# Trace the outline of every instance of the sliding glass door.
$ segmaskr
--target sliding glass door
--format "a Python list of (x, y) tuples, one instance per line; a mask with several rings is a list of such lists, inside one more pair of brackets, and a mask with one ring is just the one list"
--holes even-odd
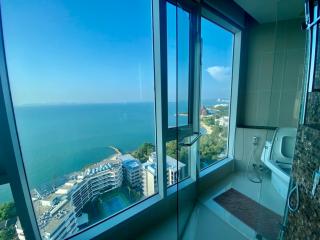
[[(168, 78), (167, 82), (168, 104), (168, 124), (166, 144), (166, 154), (168, 195), (175, 191), (177, 209), (177, 237), (182, 238), (188, 220), (192, 212), (195, 201), (196, 193), (195, 182), (196, 184), (198, 141), (200, 139), (198, 121), (198, 110), (196, 98), (197, 95), (195, 86), (199, 79), (196, 75), (195, 65), (199, 64), (199, 57), (196, 57), (197, 18), (196, 13), (196, 6), (189, 4), (186, 0), (182, 3), (175, 1), (168, 1), (166, 5), (167, 23), (167, 58)], [(184, 187), (192, 185), (187, 188)]]
[[(178, 177), (179, 181), (177, 187), (177, 220), (178, 236), (180, 240), (184, 236), (188, 221), (192, 213), (196, 199), (196, 191), (198, 148), (198, 141), (200, 138), (200, 133), (198, 124), (198, 104), (197, 97), (198, 95), (196, 86), (200, 79), (195, 70), (196, 66), (200, 64), (198, 56), (196, 57), (197, 28), (198, 20), (197, 22), (196, 6), (184, 2), (184, 5), (178, 3), (176, 10), (176, 87), (176, 122), (178, 126), (176, 131), (177, 147), (177, 157)], [(190, 184), (188, 188), (184, 188), (188, 184)]]

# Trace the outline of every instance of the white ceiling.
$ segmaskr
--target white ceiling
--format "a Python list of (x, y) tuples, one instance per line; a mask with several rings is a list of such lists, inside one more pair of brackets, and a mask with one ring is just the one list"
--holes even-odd
[(256, 20), (260, 23), (264, 23), (285, 20), (292, 19), (302, 17), (304, 16), (304, 0), (233, 0)]

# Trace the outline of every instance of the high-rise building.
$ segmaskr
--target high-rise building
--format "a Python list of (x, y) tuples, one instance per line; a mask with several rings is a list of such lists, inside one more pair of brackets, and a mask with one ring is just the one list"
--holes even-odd
[(89, 201), (99, 196), (100, 195), (119, 187), (121, 187), (123, 178), (122, 166), (122, 162), (117, 157), (113, 157), (115, 158), (105, 160), (97, 164), (93, 165), (89, 167), (81, 174), (77, 176), (77, 184), (76, 189), (72, 192), (71, 197), (75, 210), (77, 216), (81, 216), (81, 211), (85, 204)]
[(156, 163), (148, 161), (147, 162), (142, 164), (142, 190), (144, 195), (146, 196), (150, 196), (154, 194), (158, 191), (157, 186), (157, 178)]
[(125, 154), (123, 155), (119, 155), (118, 158), (119, 159), (122, 161), (123, 170), (123, 174), (125, 182), (132, 188), (140, 189), (141, 187), (141, 165), (140, 161), (129, 154)]
[[(39, 228), (43, 239), (57, 240), (64, 239), (78, 231), (79, 217), (81, 217), (83, 208), (87, 203), (100, 195), (119, 187), (122, 185), (122, 161), (115, 157), (111, 159), (106, 159), (83, 170), (85, 171), (78, 172), (73, 174), (68, 181), (49, 194), (33, 198), (33, 202), (38, 221)], [(19, 238), (21, 240), (25, 239), (19, 220), (16, 225), (16, 231)]]
[[(157, 157), (155, 152), (153, 152), (149, 157), (148, 161), (147, 162), (142, 164), (142, 186), (144, 196), (148, 196), (152, 195), (158, 191), (157, 186), (157, 173), (156, 169), (157, 169), (156, 163)], [(183, 179), (184, 177), (184, 173), (183, 169), (187, 166), (183, 163), (169, 156), (166, 157), (167, 175), (167, 186), (168, 186), (172, 185), (178, 182), (178, 179)]]

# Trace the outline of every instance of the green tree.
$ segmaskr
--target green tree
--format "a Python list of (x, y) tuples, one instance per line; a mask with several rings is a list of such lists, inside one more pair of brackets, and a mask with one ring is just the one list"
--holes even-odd
[(13, 240), (18, 239), (16, 233), (14, 226), (11, 226), (3, 230), (0, 230), (0, 239), (3, 240)]
[(132, 151), (132, 156), (138, 159), (142, 162), (143, 162), (147, 161), (151, 153), (155, 151), (155, 146), (153, 144), (149, 143), (143, 143), (138, 149), (133, 152)]
[(177, 148), (176, 141), (174, 140), (172, 141), (170, 141), (166, 143), (166, 151), (167, 155), (173, 158), (177, 158)]
[[(179, 161), (183, 161), (187, 159), (188, 155), (187, 148), (179, 146), (178, 148), (177, 145), (177, 141), (175, 140), (173, 140), (166, 143), (166, 149), (167, 155), (175, 159), (179, 158), (178, 159)], [(179, 151), (177, 154), (177, 150), (179, 150)]]
[(224, 152), (226, 144), (226, 139), (220, 136), (221, 131), (222, 133), (222, 128), (216, 127), (214, 127), (212, 133), (207, 135), (202, 136), (200, 140), (200, 151), (201, 159), (204, 160), (217, 160), (220, 153)]
[(11, 218), (16, 217), (16, 211), (15, 206), (13, 202), (9, 202), (11, 203), (5, 203), (1, 205), (0, 206), (0, 221), (6, 220)]
[(5, 229), (1, 230), (0, 231), (0, 239), (3, 240), (16, 240), (18, 239), (14, 225), (12, 225)]
[[(15, 204), (12, 202), (8, 203), (5, 203), (1, 205), (0, 206), (0, 221), (5, 221), (16, 217), (16, 211)], [(10, 225), (0, 231), (0, 240), (10, 240), (17, 239), (17, 237), (14, 225)]]
[(209, 117), (205, 117), (204, 116), (203, 121), (206, 125), (212, 126), (210, 125), (215, 125), (215, 117), (213, 116), (207, 116)]

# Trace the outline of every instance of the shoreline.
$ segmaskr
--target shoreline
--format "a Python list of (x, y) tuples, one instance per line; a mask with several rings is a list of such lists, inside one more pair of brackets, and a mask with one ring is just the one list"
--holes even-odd
[[(97, 162), (91, 163), (85, 165), (79, 169), (63, 175), (57, 177), (49, 181), (36, 186), (29, 189), (31, 195), (36, 192), (40, 192), (44, 194), (45, 195), (49, 194), (55, 191), (55, 189), (62, 185), (69, 180), (75, 178), (79, 175), (83, 174), (86, 170), (90, 168), (94, 168), (106, 162), (115, 160), (117, 156), (123, 154), (120, 149), (114, 146), (111, 145), (106, 147), (114, 151), (115, 152), (109, 155), (108, 155)], [(2, 186), (0, 186), (0, 192), (2, 196), (0, 197), (5, 196), (2, 198), (0, 198), (0, 205), (2, 205), (8, 203), (14, 203), (14, 200), (11, 191), (10, 184), (8, 187), (6, 184)]]
[[(117, 148), (113, 146), (109, 146), (105, 148), (109, 148), (115, 151), (113, 154), (107, 156), (101, 160), (93, 163), (87, 164), (80, 169), (78, 170), (73, 171), (67, 174), (57, 177), (57, 178), (46, 183), (42, 183), (41, 185), (36, 187), (30, 188), (31, 195), (33, 191), (39, 192), (38, 191), (46, 193), (47, 190), (49, 194), (55, 191), (55, 189), (62, 185), (69, 180), (76, 178), (78, 176), (83, 174), (87, 169), (94, 168), (104, 163), (106, 163), (109, 161), (115, 161), (117, 156), (122, 154), (120, 150)], [(62, 181), (58, 183), (56, 183), (58, 181)]]
[(205, 129), (206, 133), (207, 134), (211, 134), (212, 132), (212, 131), (211, 127), (207, 125), (202, 121), (200, 121), (200, 127), (204, 129)]

